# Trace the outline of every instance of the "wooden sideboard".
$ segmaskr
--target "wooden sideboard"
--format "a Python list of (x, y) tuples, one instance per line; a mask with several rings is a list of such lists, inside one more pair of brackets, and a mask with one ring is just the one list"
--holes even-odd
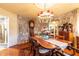
[(79, 37), (77, 35), (76, 39), (77, 37), (77, 47), (79, 50)]
[(59, 35), (64, 36), (65, 41), (66, 40), (69, 40), (69, 32), (61, 31), (59, 31)]

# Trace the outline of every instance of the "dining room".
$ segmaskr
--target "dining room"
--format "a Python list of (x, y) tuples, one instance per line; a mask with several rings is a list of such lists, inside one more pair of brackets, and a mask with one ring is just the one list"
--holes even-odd
[(52, 3), (3, 3), (1, 4), (0, 2), (0, 53), (1, 51), (0, 56), (79, 56), (79, 3), (54, 3), (56, 4)]

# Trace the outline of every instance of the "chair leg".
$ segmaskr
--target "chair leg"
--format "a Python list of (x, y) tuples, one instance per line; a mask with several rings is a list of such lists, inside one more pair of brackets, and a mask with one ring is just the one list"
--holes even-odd
[(52, 56), (52, 51), (49, 51), (49, 56)]
[(36, 48), (35, 55), (38, 56), (39, 56), (38, 50)]

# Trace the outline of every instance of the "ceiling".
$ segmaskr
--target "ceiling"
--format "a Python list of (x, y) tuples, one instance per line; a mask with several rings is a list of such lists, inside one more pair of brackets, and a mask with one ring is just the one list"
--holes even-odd
[[(10, 4), (6, 3), (0, 3), (0, 8), (2, 8), (14, 13), (26, 16), (30, 16), (34, 18), (38, 15), (39, 12), (40, 14), (40, 10), (41, 11), (43, 10), (38, 7), (33, 3), (15, 3), (17, 4), (13, 3), (8, 3)], [(55, 4), (53, 5), (49, 8), (47, 9), (54, 13), (54, 15), (58, 16), (70, 11), (74, 9), (79, 8), (79, 4), (75, 3), (77, 4), (72, 3), (74, 4), (70, 3), (72, 4), (66, 3), (65, 4), (63, 3), (59, 4)], [(53, 3), (52, 2), (52, 4), (53, 4)]]

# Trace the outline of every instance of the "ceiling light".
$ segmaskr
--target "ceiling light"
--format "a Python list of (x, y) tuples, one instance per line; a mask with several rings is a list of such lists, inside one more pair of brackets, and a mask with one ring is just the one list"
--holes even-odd
[(50, 17), (55, 16), (50, 12), (44, 11), (44, 12), (38, 15), (38, 17)]
[(49, 8), (55, 4), (56, 3), (35, 3), (36, 6), (41, 9), (45, 9)]

